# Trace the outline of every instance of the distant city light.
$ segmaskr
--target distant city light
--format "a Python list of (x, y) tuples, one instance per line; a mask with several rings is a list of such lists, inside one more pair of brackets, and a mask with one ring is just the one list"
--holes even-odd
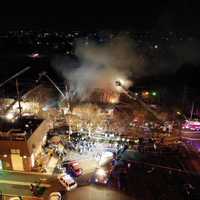
[(33, 58), (38, 58), (39, 57), (39, 53), (34, 53), (30, 56)]
[(136, 96), (138, 96), (138, 93), (136, 92), (133, 94)]
[(149, 92), (147, 91), (145, 91), (141, 94), (144, 96), (148, 96), (149, 94)]
[(154, 45), (154, 48), (157, 49), (158, 47), (158, 45)]
[(158, 94), (156, 92), (152, 92), (152, 96), (156, 96)]

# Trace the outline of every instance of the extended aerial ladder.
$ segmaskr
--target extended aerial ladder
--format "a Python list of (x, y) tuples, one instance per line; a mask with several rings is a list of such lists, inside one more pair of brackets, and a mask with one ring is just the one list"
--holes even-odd
[(132, 92), (128, 90), (128, 89), (124, 87), (122, 83), (120, 81), (116, 81), (115, 83), (117, 87), (120, 87), (123, 93), (128, 97), (133, 100), (137, 102), (146, 110), (150, 113), (158, 120), (161, 122), (165, 121), (164, 120), (162, 116), (161, 116), (155, 111), (148, 106), (150, 105), (148, 105), (139, 97)]
[[(44, 72), (39, 73), (39, 79), (36, 81), (39, 81), (43, 76), (47, 78), (49, 81), (57, 90), (61, 95), (62, 97), (61, 101), (66, 101), (66, 96), (60, 89), (52, 79), (48, 76), (47, 72), (43, 71)], [(68, 100), (67, 103), (68, 110), (70, 110), (70, 103)]]

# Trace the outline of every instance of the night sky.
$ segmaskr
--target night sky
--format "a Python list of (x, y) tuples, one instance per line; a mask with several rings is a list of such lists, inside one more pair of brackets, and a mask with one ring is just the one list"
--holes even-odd
[[(91, 9), (92, 12), (88, 12), (89, 9), (85, 10), (83, 9), (79, 11), (74, 6), (67, 8), (66, 6), (66, 10), (60, 11), (61, 15), (54, 15), (55, 12), (44, 13), (36, 15), (37, 14), (29, 15), (6, 15), (0, 16), (0, 24), (1, 30), (15, 29), (23, 28), (34, 29), (43, 28), (64, 30), (79, 29), (125, 29), (143, 30), (150, 29), (154, 29), (160, 31), (170, 30), (179, 31), (191, 31), (198, 32), (200, 29), (199, 23), (200, 17), (199, 11), (197, 5), (193, 4), (188, 0), (184, 0), (180, 1), (171, 1), (167, 3), (147, 2), (146, 0), (139, 5), (134, 3), (128, 10), (123, 7), (123, 4), (121, 9), (113, 7), (113, 9), (106, 9), (106, 6), (103, 2), (100, 6), (105, 6), (105, 9), (99, 8), (97, 12), (96, 11), (98, 4), (98, 2), (95, 9)], [(60, 10), (55, 9), (56, 12)], [(40, 13), (39, 11), (34, 13)], [(128, 7), (126, 4), (126, 8)]]
[[(146, 32), (152, 33), (155, 38), (149, 37), (147, 42), (145, 36), (142, 39), (146, 45), (144, 45), (144, 54), (146, 59), (145, 74), (150, 76), (149, 80), (145, 77), (141, 85), (159, 84), (168, 85), (174, 89), (174, 85), (180, 85), (174, 93), (177, 94), (177, 91), (183, 91), (182, 86), (188, 85), (188, 88), (195, 88), (191, 96), (199, 95), (199, 89), (198, 78), (200, 75), (200, 61), (199, 57), (200, 47), (200, 7), (188, 0), (161, 2), (151, 1), (145, 1), (139, 0), (140, 6), (134, 2), (130, 6), (124, 2), (119, 2), (122, 4), (116, 8), (117, 1), (110, 7), (103, 2), (95, 2), (95, 9), (85, 8), (77, 4), (80, 7), (66, 5), (62, 10), (56, 8), (49, 10), (48, 5), (46, 8), (39, 11), (39, 7), (31, 12), (27, 10), (26, 14), (19, 11), (17, 15), (13, 12), (9, 12), (5, 15), (0, 15), (0, 33), (5, 31), (5, 36), (8, 30), (26, 30), (53, 31), (74, 31), (74, 30), (91, 32), (104, 30), (114, 32), (130, 30), (130, 32), (138, 31), (142, 35)], [(3, 47), (0, 51), (0, 66), (9, 69), (0, 73), (0, 78), (2, 81), (13, 74), (24, 66), (31, 65), (32, 71), (28, 72), (23, 76), (19, 77), (25, 86), (26, 78), (32, 84), (38, 76), (38, 72), (45, 70), (59, 83), (60, 79), (54, 70), (51, 65), (51, 56), (48, 56), (43, 59), (35, 60), (31, 60), (27, 56), (30, 52), (25, 48), (18, 49), (11, 41), (10, 45)], [(176, 39), (169, 41), (160, 41), (161, 36), (166, 37), (171, 31), (175, 36), (178, 31)], [(154, 80), (148, 70), (152, 67), (160, 77), (155, 77)], [(5, 94), (10, 93), (7, 88), (11, 88), (12, 81), (5, 89)], [(172, 77), (167, 77), (170, 72), (177, 73)], [(185, 42), (179, 39), (185, 35)], [(15, 96), (15, 84), (13, 81), (14, 94)], [(27, 88), (30, 88), (30, 84), (27, 82)], [(157, 45), (156, 49), (151, 47)], [(59, 12), (59, 15), (54, 14)], [(54, 3), (56, 7), (57, 2)], [(32, 6), (31, 1), (30, 8)], [(124, 7), (126, 4), (126, 10)]]

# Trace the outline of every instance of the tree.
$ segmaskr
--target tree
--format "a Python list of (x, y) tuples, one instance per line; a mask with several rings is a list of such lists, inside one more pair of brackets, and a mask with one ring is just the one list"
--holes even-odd
[(104, 126), (105, 119), (105, 115), (103, 114), (101, 110), (98, 106), (94, 104), (86, 103), (87, 104), (82, 104), (75, 107), (74, 106), (73, 113), (73, 114), (79, 116), (80, 120), (81, 120), (81, 124), (82, 128), (86, 128), (88, 131), (90, 136), (95, 130), (96, 130), (98, 126)]

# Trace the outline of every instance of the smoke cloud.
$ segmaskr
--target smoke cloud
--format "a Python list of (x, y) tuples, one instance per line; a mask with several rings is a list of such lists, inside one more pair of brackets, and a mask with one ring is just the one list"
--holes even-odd
[(53, 65), (57, 71), (61, 72), (63, 76), (67, 81), (67, 91), (68, 89), (67, 98), (77, 97), (81, 100), (86, 100), (91, 94), (95, 89), (103, 89), (116, 90), (115, 81), (122, 80), (127, 87), (133, 83), (129, 79), (133, 74), (138, 75), (143, 73), (143, 67), (144, 61), (141, 57), (137, 55), (134, 43), (130, 38), (123, 36), (117, 36), (107, 43), (99, 44), (93, 41), (89, 41), (86, 45), (84, 40), (77, 41), (75, 49), (75, 54), (77, 58), (77, 61), (72, 60), (68, 57), (58, 57), (53, 61)]

